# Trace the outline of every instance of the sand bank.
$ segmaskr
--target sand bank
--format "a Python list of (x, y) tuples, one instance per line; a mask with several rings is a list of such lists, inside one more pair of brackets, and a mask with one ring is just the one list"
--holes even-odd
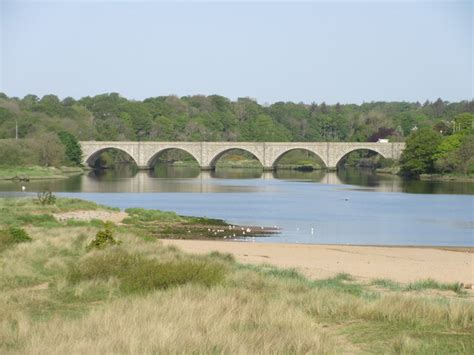
[(447, 248), (363, 246), (286, 244), (190, 240), (161, 240), (166, 245), (174, 245), (187, 252), (196, 253), (207, 253), (213, 251), (232, 253), (239, 262), (258, 264), (266, 263), (280, 267), (289, 268), (296, 268), (308, 277), (317, 279), (331, 277), (339, 273), (345, 272), (361, 280), (367, 280), (379, 278), (385, 278), (404, 283), (430, 278), (442, 282), (461, 282), (465, 284), (474, 284), (474, 248), (468, 248), (451, 249)]

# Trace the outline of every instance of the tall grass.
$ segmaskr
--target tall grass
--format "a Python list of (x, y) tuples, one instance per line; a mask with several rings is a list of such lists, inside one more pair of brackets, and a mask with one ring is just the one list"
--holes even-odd
[[(353, 280), (350, 275), (344, 274), (325, 280), (308, 280), (295, 269), (280, 269), (269, 265), (255, 266), (238, 264), (231, 255), (216, 253), (200, 256), (185, 254), (174, 247), (165, 247), (156, 241), (146, 241), (125, 228), (117, 230), (117, 236), (123, 244), (86, 253), (86, 248), (98, 230), (98, 226), (78, 224), (51, 226), (33, 222), (25, 228), (33, 241), (14, 244), (0, 252), (0, 353), (43, 353), (54, 354), (77, 353), (292, 353), (474, 353), (473, 331), (474, 305), (470, 298), (434, 296), (411, 290), (443, 285), (430, 282), (403, 286), (383, 279), (375, 282), (380, 286), (391, 287), (391, 292), (381, 291)], [(34, 209), (27, 203), (26, 210), (33, 215)], [(57, 208), (74, 209), (73, 205), (62, 205)]]

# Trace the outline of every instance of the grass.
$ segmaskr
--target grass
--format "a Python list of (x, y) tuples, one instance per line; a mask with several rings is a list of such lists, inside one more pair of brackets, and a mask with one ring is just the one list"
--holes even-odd
[(72, 174), (77, 174), (83, 172), (82, 168), (76, 167), (60, 167), (62, 168), (33, 166), (29, 167), (15, 167), (7, 166), (9, 167), (0, 166), (0, 180), (23, 179), (33, 180), (36, 179), (52, 179), (65, 178)]
[(465, 294), (466, 292), (460, 283), (442, 283), (431, 279), (421, 280), (404, 285), (395, 282), (390, 280), (384, 279), (376, 279), (371, 282), (372, 285), (378, 286), (389, 290), (396, 291), (416, 291), (431, 290), (452, 291), (458, 294)]
[[(20, 220), (15, 208), (9, 208), (1, 218), (0, 229), (8, 228), (2, 221), (15, 220), (25, 228), (32, 241), (24, 243), (13, 243), (0, 252), (0, 354), (46, 353), (50, 354), (79, 353), (316, 353), (324, 354), (345, 353), (472, 353), (474, 349), (473, 331), (474, 307), (472, 300), (455, 293), (456, 289), (429, 280), (404, 286), (389, 280), (376, 280), (370, 284), (358, 282), (347, 273), (323, 280), (309, 280), (293, 269), (281, 269), (268, 265), (246, 265), (237, 263), (232, 255), (215, 252), (200, 256), (183, 253), (175, 247), (165, 247), (159, 241), (142, 238), (133, 225), (116, 228), (115, 237), (123, 243), (119, 245), (87, 252), (86, 247), (102, 227), (95, 224), (70, 224), (44, 225), (45, 221)], [(58, 199), (58, 205), (45, 207), (29, 202), (0, 199), (0, 206), (21, 204), (29, 215), (49, 215), (48, 210), (75, 210), (75, 204), (97, 208), (101, 207), (82, 202)], [(156, 224), (155, 215), (138, 212), (138, 223)], [(423, 291), (432, 288), (447, 290), (451, 296), (433, 295)]]

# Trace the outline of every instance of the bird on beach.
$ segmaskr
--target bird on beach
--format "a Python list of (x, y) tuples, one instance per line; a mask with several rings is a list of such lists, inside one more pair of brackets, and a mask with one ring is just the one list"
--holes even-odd
[(22, 185), (21, 189), (22, 187), (22, 191), (25, 191), (26, 190), (26, 186)]

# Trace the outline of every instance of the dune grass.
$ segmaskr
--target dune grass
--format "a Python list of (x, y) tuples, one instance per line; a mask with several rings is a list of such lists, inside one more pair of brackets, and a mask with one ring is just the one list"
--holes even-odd
[(462, 287), (461, 283), (443, 283), (436, 281), (432, 279), (421, 280), (404, 285), (398, 283), (391, 280), (383, 279), (376, 279), (371, 282), (372, 285), (378, 286), (389, 290), (396, 291), (416, 291), (431, 290), (452, 291), (458, 294), (465, 294), (466, 292)]
[[(87, 246), (103, 225), (87, 224), (45, 226), (38, 221), (23, 225), (32, 241), (10, 244), (0, 251), (0, 354), (46, 353), (51, 354), (78, 353), (98, 354), (107, 353), (353, 353), (473, 353), (474, 347), (473, 330), (474, 306), (472, 301), (447, 289), (453, 296), (423, 294), (423, 288), (435, 286), (431, 281), (409, 285), (400, 285), (387, 280), (374, 282), (378, 288), (357, 281), (345, 273), (326, 280), (309, 280), (293, 269), (282, 269), (267, 265), (258, 266), (238, 264), (231, 255), (214, 252), (207, 255), (188, 255), (173, 247), (165, 247), (159, 241), (144, 239), (131, 228), (117, 228), (114, 236), (121, 244), (98, 250), (87, 251)], [(68, 201), (50, 209), (71, 209), (73, 203)], [(383, 290), (388, 284), (393, 286), (389, 293)], [(48, 210), (39, 207), (45, 216)]]

